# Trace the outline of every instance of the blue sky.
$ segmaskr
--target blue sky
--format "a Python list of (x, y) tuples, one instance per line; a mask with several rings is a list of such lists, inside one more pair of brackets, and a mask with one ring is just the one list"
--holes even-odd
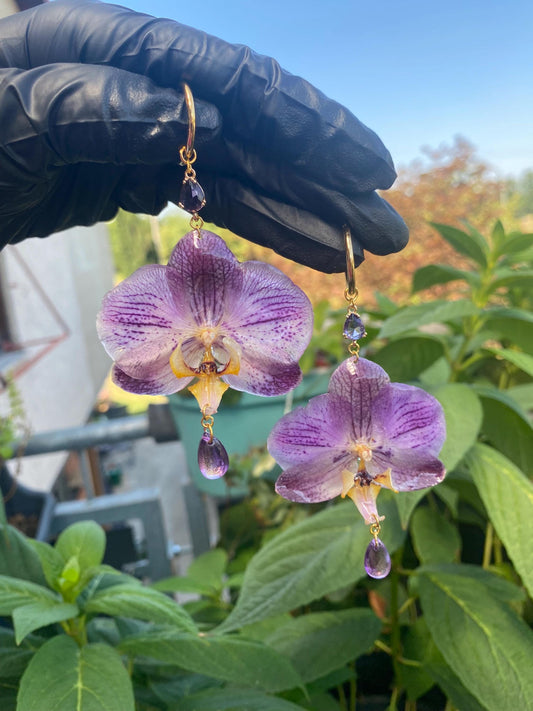
[(533, 2), (529, 0), (450, 0), (446, 3), (415, 0), (272, 0), (248, 2), (244, 0), (203, 0), (183, 2), (172, 0), (114, 0), (133, 9), (162, 17), (170, 17), (232, 42), (246, 44), (257, 52), (275, 57), (284, 68), (311, 81), (326, 94), (342, 103), (382, 137), (398, 166), (421, 156), (420, 146), (438, 147), (441, 143), (450, 143), (458, 133), (476, 145), (479, 156), (491, 164), (500, 175), (517, 175), (533, 166)]

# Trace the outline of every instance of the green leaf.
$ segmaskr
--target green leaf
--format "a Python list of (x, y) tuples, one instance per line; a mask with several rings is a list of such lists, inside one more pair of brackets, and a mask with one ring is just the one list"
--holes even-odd
[(491, 294), (500, 288), (517, 288), (530, 289), (533, 285), (533, 271), (528, 271), (524, 270), (520, 271), (516, 270), (508, 270), (508, 273), (497, 277), (491, 282), (488, 289), (488, 293)]
[(18, 607), (13, 611), (13, 621), (16, 637), (17, 645), (30, 633), (47, 625), (59, 622), (79, 616), (79, 610), (76, 605), (50, 600), (42, 600), (33, 603)]
[(504, 392), (494, 388), (475, 386), (475, 390), (480, 396), (484, 412), (482, 427), (482, 431), (491, 444), (524, 471), (529, 473), (533, 466), (533, 430), (527, 416), (520, 408), (515, 401)]
[(514, 233), (516, 234), (509, 235), (507, 239), (500, 245), (496, 252), (496, 257), (507, 255), (520, 253), (533, 246), (533, 234), (523, 233)]
[(531, 545), (533, 538), (533, 484), (505, 456), (486, 445), (478, 444), (473, 448), (466, 460), (473, 479), (497, 533), (505, 546), (508, 554), (532, 597), (533, 597), (533, 549)]
[[(356, 582), (365, 575), (363, 561), (369, 538), (368, 529), (350, 501), (327, 509), (292, 526), (271, 540), (253, 557), (246, 570), (242, 589), (235, 608), (219, 629), (233, 630), (254, 622), (295, 609), (329, 593)], [(378, 507), (381, 514), (385, 515), (387, 520), (382, 532), (385, 545), (392, 554), (401, 544), (405, 535), (401, 529), (396, 507), (390, 495), (384, 491), (380, 496)]]
[(135, 711), (135, 707), (131, 682), (118, 654), (109, 646), (101, 644), (90, 644), (80, 648), (72, 638), (64, 635), (49, 639), (38, 651), (28, 666), (21, 680), (18, 700), (17, 711), (95, 711)]
[(444, 347), (442, 342), (433, 338), (424, 336), (416, 336), (392, 341), (386, 345), (373, 356), (373, 360), (384, 368), (392, 381), (404, 382), (416, 379), (420, 374), (432, 365), (444, 354)]
[(65, 562), (59, 551), (47, 543), (35, 540), (29, 540), (37, 554), (41, 563), (43, 571), (46, 581), (51, 588), (59, 591), (59, 581)]
[(491, 240), (494, 247), (499, 247), (504, 243), (507, 238), (505, 232), (502, 222), (498, 219), (495, 223), (492, 229), (491, 234)]
[(89, 614), (104, 614), (112, 616), (120, 616), (149, 621), (159, 624), (172, 625), (184, 631), (196, 632), (196, 627), (193, 621), (183, 608), (171, 599), (162, 593), (147, 587), (127, 585), (114, 585), (98, 592), (89, 598), (83, 610)]
[(385, 321), (379, 334), (379, 338), (386, 338), (398, 335), (404, 335), (407, 331), (418, 329), (429, 324), (454, 321), (461, 318), (478, 314), (480, 310), (469, 300), (464, 299), (449, 302), (442, 300), (438, 300), (409, 306), (400, 310)]
[(427, 289), (438, 284), (442, 284), (458, 280), (463, 280), (472, 285), (479, 284), (479, 276), (473, 272), (460, 269), (448, 265), (438, 264), (436, 265), (428, 265), (418, 269), (413, 275), (412, 292), (415, 293), (419, 291)]
[(369, 650), (380, 635), (382, 623), (370, 610), (358, 609), (349, 609), (337, 612), (322, 612), (306, 614), (292, 619), (266, 639), (267, 644), (289, 658), (305, 683), (315, 680), (355, 659)]
[(423, 668), (429, 675), (441, 688), (453, 705), (453, 707), (462, 711), (487, 711), (486, 707), (481, 705), (478, 701), (465, 687), (449, 667), (440, 653), (436, 650), (433, 655), (433, 658), (426, 662)]
[(450, 667), (464, 685), (488, 711), (511, 711), (527, 707), (533, 697), (533, 678), (530, 673), (533, 650), (533, 634), (524, 622), (506, 605), (493, 598), (485, 587), (473, 578), (441, 572), (420, 571), (418, 585), (423, 611), (434, 642)]
[(434, 649), (434, 645), (426, 623), (424, 617), (419, 617), (416, 621), (406, 629), (402, 639), (403, 658), (420, 662), (420, 667), (400, 663), (399, 668), (401, 681), (405, 687), (409, 701), (414, 701), (424, 694), (434, 685), (434, 681), (429, 675), (422, 664)]
[(517, 385), (506, 390), (506, 394), (511, 397), (514, 401), (521, 409), (525, 414), (529, 411), (533, 411), (533, 383), (526, 383), (528, 384)]
[(0, 679), (15, 678), (19, 678), (22, 674), (33, 656), (38, 646), (35, 639), (25, 640), (21, 645), (17, 645), (15, 641), (14, 631), (0, 626)]
[(483, 412), (479, 398), (474, 391), (465, 384), (451, 383), (436, 389), (433, 393), (443, 407), (446, 420), (447, 438), (439, 456), (444, 463), (448, 471), (452, 471), (470, 448), (476, 441), (482, 424)]
[(46, 581), (44, 577), (40, 560), (29, 539), (13, 527), (9, 526), (0, 528), (0, 575), (11, 576), (15, 578), (31, 581), (35, 583), (45, 585)]
[(210, 587), (193, 580), (186, 576), (174, 576), (162, 579), (157, 581), (151, 585), (152, 588), (161, 592), (166, 592), (171, 593), (176, 592), (196, 594), (208, 597), (213, 596), (215, 591)]
[(234, 689), (212, 690), (196, 694), (180, 700), (179, 711), (296, 711), (302, 711), (302, 707), (296, 705), (291, 702), (278, 697), (267, 695), (257, 691)]
[(410, 492), (402, 492), (395, 499), (399, 513), (402, 529), (406, 530), (407, 528), (412, 514), (418, 504), (428, 492), (432, 490), (432, 486), (428, 488), (422, 489)]
[(221, 590), (222, 586), (222, 578), (225, 572), (228, 560), (227, 552), (222, 549), (216, 548), (201, 555), (192, 561), (187, 571), (187, 576), (193, 580), (216, 590)]
[(199, 636), (177, 633), (170, 630), (159, 630), (125, 638), (118, 648), (127, 654), (147, 656), (160, 661), (170, 663), (197, 673), (207, 674), (215, 678), (262, 689), (266, 691), (275, 692), (300, 686), (302, 682), (299, 676), (288, 660), (269, 647), (259, 642), (244, 640), (236, 636)]
[(11, 615), (14, 609), (20, 606), (42, 601), (51, 601), (56, 604), (59, 600), (57, 595), (49, 589), (37, 584), (27, 581), (0, 575), (0, 615)]
[(488, 245), (484, 239), (477, 231), (465, 232), (451, 226), (432, 222), (431, 224), (448, 243), (459, 253), (470, 258), (483, 268), (487, 266)]
[(522, 352), (510, 349), (501, 348), (485, 347), (484, 350), (494, 354), (499, 359), (503, 359), (511, 363), (527, 374), (533, 377), (533, 356)]
[(55, 545), (56, 550), (58, 551), (65, 561), (67, 561), (72, 558), (77, 558), (81, 572), (93, 566), (98, 566), (102, 562), (105, 550), (106, 543), (106, 539), (104, 531), (101, 526), (91, 521), (82, 521), (71, 525), (60, 534)]
[(461, 538), (456, 527), (438, 511), (433, 511), (428, 506), (418, 508), (414, 513), (411, 523), (411, 532), (414, 549), (421, 563), (445, 563), (457, 560), (461, 549)]
[(500, 337), (507, 339), (527, 352), (531, 353), (533, 350), (533, 314), (521, 309), (501, 308), (496, 308), (485, 311), (485, 321), (484, 328), (494, 332), (498, 333)]
[[(437, 574), (442, 573), (462, 577), (467, 581), (473, 580), (477, 584), (482, 585), (490, 594), (494, 598), (503, 603), (509, 604), (517, 602), (523, 602), (526, 596), (523, 590), (515, 584), (500, 575), (472, 564), (455, 564), (442, 564), (426, 565), (418, 569), (419, 573)], [(416, 585), (417, 576), (412, 579)]]

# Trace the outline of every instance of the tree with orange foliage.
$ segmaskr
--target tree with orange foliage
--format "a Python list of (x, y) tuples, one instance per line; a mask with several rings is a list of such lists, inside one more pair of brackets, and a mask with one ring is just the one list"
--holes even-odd
[(405, 298), (409, 293), (412, 275), (419, 267), (434, 263), (448, 263), (462, 268), (461, 258), (440, 237), (431, 225), (432, 222), (461, 226), (464, 221), (486, 234), (497, 219), (502, 219), (508, 228), (513, 226), (512, 201), (503, 202), (506, 183), (495, 175), (494, 171), (476, 155), (475, 147), (464, 138), (456, 137), (452, 145), (443, 145), (437, 149), (423, 148), (422, 152), (427, 160), (417, 159), (406, 168), (399, 169), (399, 176), (394, 187), (383, 195), (403, 217), (410, 229), (410, 241), (406, 249), (400, 253), (383, 258), (368, 254), (365, 262), (357, 272), (364, 287), (364, 303), (369, 303), (367, 298), (375, 289), (390, 296)]

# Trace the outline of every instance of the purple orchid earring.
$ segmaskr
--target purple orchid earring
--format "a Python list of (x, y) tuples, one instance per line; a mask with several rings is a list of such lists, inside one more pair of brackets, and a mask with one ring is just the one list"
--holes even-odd
[(194, 103), (189, 87), (183, 85), (189, 120), (189, 132), (186, 146), (180, 149), (181, 164), (185, 166), (185, 175), (180, 193), (179, 206), (191, 214), (191, 230), (177, 243), (166, 265), (144, 265), (107, 294), (97, 320), (98, 335), (114, 363), (112, 378), (122, 389), (139, 394), (171, 394), (188, 387), (199, 404), (203, 431), (198, 448), (199, 469), (206, 478), (214, 479), (223, 476), (228, 468), (228, 455), (223, 445), (213, 434), (214, 416), (227, 387), (263, 396), (286, 394), (300, 382), (302, 375), (298, 363), (311, 337), (313, 320), (312, 307), (305, 293), (275, 267), (258, 262), (239, 263), (220, 236), (203, 229), (203, 219), (197, 214), (205, 204), (205, 197), (192, 165), (196, 159), (194, 145), (195, 123)]
[(276, 482), (276, 492), (291, 501), (309, 503), (325, 501), (338, 496), (351, 498), (367, 524), (373, 537), (366, 551), (364, 562), (366, 573), (373, 578), (385, 578), (391, 570), (391, 558), (379, 535), (384, 517), (378, 514), (376, 500), (382, 486), (396, 492), (415, 490), (435, 485), (445, 477), (444, 465), (437, 457), (445, 439), (445, 423), (442, 407), (434, 397), (417, 387), (391, 382), (386, 372), (378, 365), (359, 356), (359, 341), (366, 333), (356, 305), (358, 293), (355, 284), (355, 268), (350, 231), (345, 229), (347, 260), (345, 296), (349, 304), (343, 332), (350, 342), (348, 349), (351, 355), (332, 374), (326, 394), (312, 398), (305, 408), (299, 408), (286, 415), (278, 422), (269, 436), (268, 447), (270, 453), (284, 470)]

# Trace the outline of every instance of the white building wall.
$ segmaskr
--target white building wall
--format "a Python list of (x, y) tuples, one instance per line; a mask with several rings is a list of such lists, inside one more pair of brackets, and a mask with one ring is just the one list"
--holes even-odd
[[(104, 293), (113, 286), (113, 269), (106, 225), (98, 225), (90, 228), (77, 227), (44, 239), (30, 239), (16, 245), (6, 247), (0, 254), (0, 277), (5, 297), (12, 339), (25, 347), (10, 358), (9, 368), (17, 373), (15, 381), (24, 401), (27, 418), (34, 433), (74, 426), (85, 423), (111, 364), (96, 335), (95, 320)], [(45, 491), (51, 488), (64, 461), (66, 454), (54, 454), (26, 458), (21, 461), (19, 481), (32, 489)], [(6, 413), (7, 399), (4, 393), (0, 398), (0, 412)]]

